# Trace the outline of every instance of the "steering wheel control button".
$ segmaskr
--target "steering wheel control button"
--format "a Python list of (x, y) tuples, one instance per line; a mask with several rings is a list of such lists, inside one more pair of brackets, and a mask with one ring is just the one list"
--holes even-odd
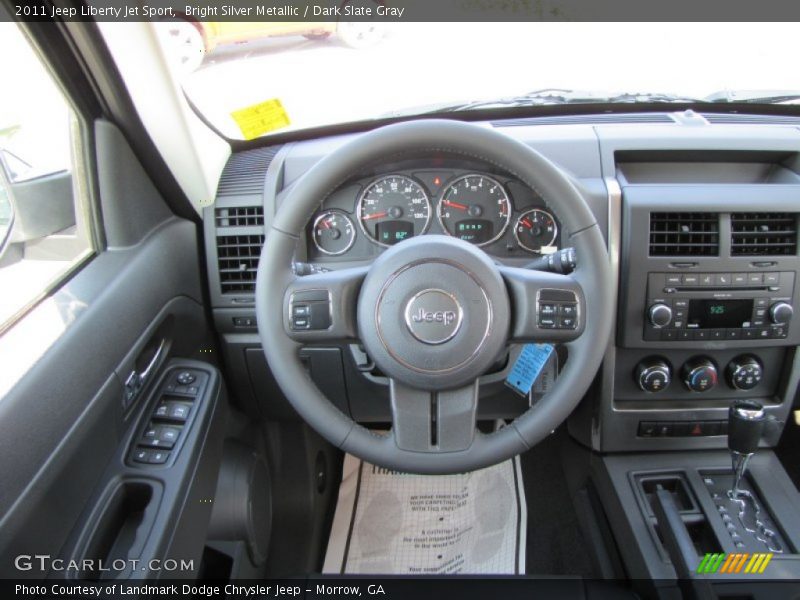
[(310, 316), (310, 309), (309, 305), (302, 304), (300, 305), (294, 305), (293, 310), (292, 317), (306, 317)]
[(717, 384), (718, 376), (716, 367), (710, 359), (702, 357), (691, 360), (684, 365), (683, 370), (684, 383), (689, 390), (693, 392), (705, 392), (714, 388)]
[(192, 383), (196, 380), (196, 376), (189, 371), (182, 371), (177, 375), (176, 381), (181, 385), (188, 385)]
[(310, 321), (308, 317), (294, 316), (292, 320), (292, 330), (305, 330), (310, 329)]
[(550, 317), (554, 316), (559, 313), (557, 304), (545, 303), (547, 304), (541, 304), (539, 314), (543, 317)]
[(327, 290), (303, 290), (292, 294), (290, 302), (290, 316), (291, 330), (296, 331), (313, 330), (317, 331), (329, 329), (332, 325), (330, 297)]
[(463, 309), (454, 295), (439, 289), (427, 289), (416, 294), (407, 302), (404, 317), (409, 331), (416, 339), (424, 343), (433, 345), (445, 343), (453, 338), (459, 332), (463, 319)]
[(573, 330), (577, 328), (578, 307), (577, 299), (573, 293), (565, 290), (544, 289), (540, 291), (537, 303), (537, 324), (542, 329), (558, 329)]
[(563, 317), (577, 317), (577, 304), (564, 303), (559, 306), (559, 314)]

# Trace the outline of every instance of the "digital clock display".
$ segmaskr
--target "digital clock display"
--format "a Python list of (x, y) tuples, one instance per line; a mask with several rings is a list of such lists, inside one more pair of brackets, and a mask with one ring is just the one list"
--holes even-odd
[(689, 306), (687, 327), (705, 329), (712, 328), (739, 328), (751, 320), (753, 308), (753, 299), (724, 300), (704, 299), (702, 300), (691, 300)]

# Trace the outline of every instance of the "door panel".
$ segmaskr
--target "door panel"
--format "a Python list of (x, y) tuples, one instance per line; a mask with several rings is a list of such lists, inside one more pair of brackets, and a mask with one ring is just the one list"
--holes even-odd
[[(172, 216), (118, 131), (106, 122), (96, 139), (104, 222), (112, 248), (101, 252), (49, 299), (51, 314), (65, 330), (0, 401), (0, 577), (43, 577), (41, 571), (16, 572), (13, 558), (20, 554), (58, 554), (69, 538), (81, 530), (101, 487), (119, 466), (146, 402), (152, 400), (151, 391), (171, 359), (193, 357), (208, 335), (207, 318), (203, 305), (196, 224)], [(163, 338), (165, 342), (155, 368), (134, 400), (126, 393), (124, 384), (132, 371), (140, 370), (151, 352), (147, 344)], [(200, 451), (184, 456), (188, 471), (214, 472), (214, 455), (221, 453), (221, 439), (212, 443), (219, 448), (204, 448), (205, 439), (198, 433)], [(201, 545), (209, 514), (196, 514), (190, 524)], [(178, 514), (169, 514), (169, 523), (184, 521), (180, 508)], [(209, 410), (214, 419), (220, 419), (221, 411)], [(166, 520), (160, 515), (157, 524)]]

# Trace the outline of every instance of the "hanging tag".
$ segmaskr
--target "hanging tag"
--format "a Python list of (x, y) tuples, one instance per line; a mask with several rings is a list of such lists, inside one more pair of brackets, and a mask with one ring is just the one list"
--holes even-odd
[(506, 385), (524, 397), (528, 396), (537, 378), (548, 361), (554, 349), (551, 344), (526, 344), (517, 358), (505, 381)]

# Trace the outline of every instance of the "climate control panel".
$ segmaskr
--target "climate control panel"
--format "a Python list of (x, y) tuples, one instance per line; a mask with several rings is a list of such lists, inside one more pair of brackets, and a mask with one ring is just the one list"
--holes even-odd
[[(708, 356), (693, 356), (676, 366), (668, 359), (661, 356), (648, 357), (637, 364), (633, 373), (633, 380), (640, 390), (649, 394), (658, 394), (667, 390), (673, 385), (673, 374), (679, 376), (681, 389), (692, 394), (705, 394), (719, 387), (726, 389), (728, 393), (745, 392), (757, 389), (764, 379), (765, 373), (762, 361), (754, 355), (745, 354), (736, 356), (722, 364)], [(720, 381), (722, 371), (725, 375), (724, 380)]]

